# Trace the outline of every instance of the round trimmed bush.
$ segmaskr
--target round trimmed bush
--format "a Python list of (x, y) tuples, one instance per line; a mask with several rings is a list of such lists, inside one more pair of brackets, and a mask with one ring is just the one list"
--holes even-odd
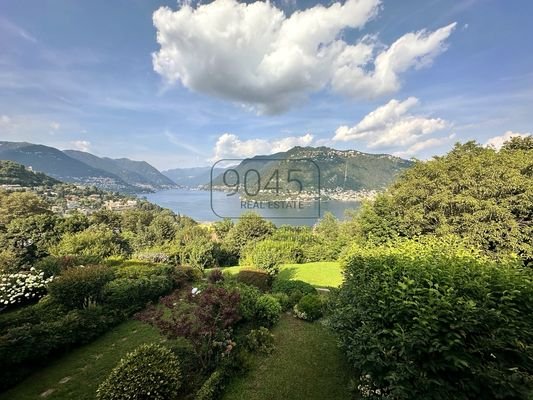
[(274, 293), (282, 293), (286, 294), (289, 298), (289, 306), (292, 307), (299, 302), (302, 297), (308, 294), (317, 294), (316, 289), (310, 284), (304, 281), (296, 280), (276, 279), (273, 284), (272, 291)]
[(238, 272), (236, 279), (240, 282), (257, 287), (264, 292), (269, 290), (271, 285), (271, 276), (266, 272), (262, 270), (252, 269), (243, 269)]
[(248, 285), (241, 283), (229, 283), (225, 286), (230, 289), (236, 289), (240, 296), (239, 310), (244, 320), (250, 321), (254, 319), (256, 315), (257, 309), (257, 303), (262, 293), (256, 287)]
[(276, 298), (271, 295), (265, 294), (260, 296), (256, 304), (256, 317), (258, 321), (266, 326), (272, 326), (279, 321), (282, 308), (280, 304)]
[(322, 299), (317, 295), (310, 294), (303, 296), (295, 307), (295, 313), (297, 317), (309, 321), (313, 321), (319, 319), (323, 314), (323, 304)]
[(167, 400), (176, 398), (182, 382), (179, 362), (176, 356), (168, 349), (157, 344), (141, 345), (132, 352), (127, 354), (112, 371), (108, 377), (99, 387), (97, 391), (97, 400)]

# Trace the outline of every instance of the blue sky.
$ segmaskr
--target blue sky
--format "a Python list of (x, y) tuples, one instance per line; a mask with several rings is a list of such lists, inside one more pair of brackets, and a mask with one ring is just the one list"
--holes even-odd
[[(292, 0), (246, 6), (233, 0), (220, 0), (204, 5), (142, 0), (102, 1), (20, 0), (0, 3), (0, 139), (41, 143), (63, 148), (84, 149), (101, 156), (145, 159), (160, 169), (208, 165), (218, 158), (242, 156), (284, 149), (294, 144), (326, 145), (338, 148), (425, 158), (448, 151), (455, 141), (475, 140), (497, 144), (505, 135), (533, 133), (533, 23), (533, 3), (527, 0), (507, 2), (496, 0), (415, 0), (403, 1), (349, 0), (339, 4)], [(155, 14), (163, 6), (170, 7)]]

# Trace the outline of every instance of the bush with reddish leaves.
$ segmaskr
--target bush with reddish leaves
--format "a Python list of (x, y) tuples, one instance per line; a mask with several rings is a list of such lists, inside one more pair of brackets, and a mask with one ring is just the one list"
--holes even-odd
[(179, 337), (184, 337), (189, 340), (193, 347), (195, 354), (200, 362), (202, 369), (207, 370), (216, 364), (218, 360), (226, 356), (232, 351), (234, 344), (231, 338), (232, 327), (242, 318), (239, 311), (240, 296), (237, 291), (214, 285), (211, 285), (202, 290), (194, 288), (185, 295), (172, 294), (161, 299), (164, 308), (151, 308), (142, 313), (138, 314), (138, 318), (153, 325), (159, 329), (161, 333), (171, 339)]

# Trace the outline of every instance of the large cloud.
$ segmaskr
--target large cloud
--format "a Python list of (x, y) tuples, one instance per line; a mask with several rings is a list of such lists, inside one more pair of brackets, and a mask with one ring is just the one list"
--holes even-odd
[(421, 31), (404, 35), (386, 49), (373, 37), (366, 36), (350, 44), (342, 39), (343, 30), (361, 28), (379, 12), (380, 0), (348, 0), (343, 4), (337, 2), (327, 7), (320, 5), (287, 16), (271, 2), (240, 3), (235, 0), (217, 0), (211, 3), (194, 7), (184, 3), (176, 12), (165, 6), (154, 12), (153, 18), (160, 50), (153, 54), (153, 69), (171, 83), (181, 82), (188, 89), (232, 100), (266, 113), (282, 112), (311, 93), (330, 86), (335, 91), (358, 97), (370, 97), (393, 92), (400, 87), (400, 74), (410, 68), (418, 68), (429, 65), (446, 47), (445, 41), (453, 30), (455, 23), (432, 32)]
[(219, 137), (215, 146), (215, 153), (213, 160), (217, 161), (223, 159), (229, 159), (236, 158), (236, 159), (252, 157), (256, 155), (266, 155), (286, 151), (296, 146), (308, 146), (312, 144), (314, 135), (308, 134), (301, 136), (286, 137), (281, 139), (271, 140), (258, 139), (242, 140), (237, 136), (233, 134), (225, 133)]
[[(438, 118), (430, 118), (418, 115), (414, 115), (410, 113), (411, 109), (420, 103), (417, 98), (411, 97), (403, 101), (393, 99), (386, 104), (369, 113), (358, 123), (354, 127), (342, 126), (336, 130), (333, 140), (340, 141), (349, 141), (358, 140), (366, 142), (368, 148), (389, 148), (401, 146), (410, 146), (419, 141), (424, 137), (430, 134), (444, 129), (449, 125), (445, 120)], [(421, 150), (419, 147), (415, 150)]]

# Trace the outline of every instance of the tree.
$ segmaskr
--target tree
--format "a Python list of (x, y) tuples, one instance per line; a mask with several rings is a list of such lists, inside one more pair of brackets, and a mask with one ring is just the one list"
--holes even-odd
[(266, 220), (259, 215), (251, 212), (242, 215), (239, 220), (228, 233), (224, 241), (225, 247), (231, 252), (236, 255), (240, 254), (242, 249), (250, 242), (260, 240), (271, 235), (275, 229), (274, 224)]
[(471, 243), (480, 246), (492, 254), (516, 252), (527, 262), (533, 260), (533, 182), (533, 150), (530, 137), (510, 141), (499, 151), (481, 146), (473, 142), (458, 144), (447, 155), (424, 162), (418, 162), (398, 179), (385, 194), (379, 196), (370, 208), (364, 208), (360, 215), (361, 226), (364, 236), (385, 240), (396, 235), (411, 237), (429, 234), (443, 235), (455, 234), (468, 239)]
[(50, 252), (56, 256), (68, 256), (72, 255), (79, 256), (94, 256), (99, 258), (103, 258), (115, 255), (119, 255), (125, 253), (127, 249), (124, 248), (124, 244), (121, 238), (109, 228), (104, 225), (95, 225), (81, 232), (75, 233), (69, 233), (65, 234), (57, 245), (52, 247)]
[(15, 192), (9, 193), (4, 191), (0, 191), (0, 230), (10, 223), (13, 220), (39, 214), (51, 214), (51, 212), (48, 208), (48, 204), (38, 196), (31, 192)]

